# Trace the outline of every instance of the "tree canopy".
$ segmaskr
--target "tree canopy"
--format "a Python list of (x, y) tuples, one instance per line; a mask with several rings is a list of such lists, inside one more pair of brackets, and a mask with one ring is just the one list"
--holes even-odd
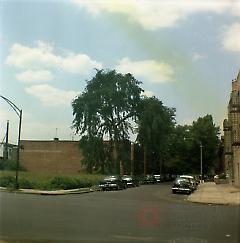
[(130, 73), (124, 75), (115, 71), (116, 70), (111, 71), (97, 70), (95, 77), (88, 81), (84, 92), (75, 99), (72, 104), (74, 117), (73, 126), (81, 135), (86, 133), (103, 138), (105, 136), (109, 137), (109, 139), (117, 141), (129, 138), (129, 133), (133, 128), (131, 122), (136, 120), (140, 108), (141, 94), (142, 90), (139, 86), (140, 82), (133, 77)]
[(93, 141), (90, 137), (97, 137), (101, 139), (108, 138), (113, 148), (113, 159), (117, 164), (117, 161), (121, 160), (121, 150), (122, 146), (121, 143), (128, 138), (130, 133), (133, 129), (133, 124), (136, 120), (140, 111), (141, 101), (141, 94), (143, 90), (138, 86), (142, 83), (137, 80), (129, 73), (124, 75), (113, 70), (110, 71), (98, 70), (96, 74), (91, 80), (87, 81), (87, 85), (83, 93), (76, 97), (72, 103), (74, 119), (73, 122), (73, 126), (80, 135), (88, 135), (88, 142)]
[[(142, 145), (145, 149), (144, 148), (145, 157), (144, 155), (145, 161), (145, 173), (147, 173), (148, 169), (147, 167), (151, 166), (153, 169), (158, 170), (158, 174), (161, 171), (162, 163), (164, 159), (164, 153), (167, 147), (169, 135), (170, 135), (175, 123), (175, 108), (169, 108), (163, 105), (162, 102), (155, 97), (150, 98), (146, 97), (142, 100), (142, 111), (139, 116), (138, 123), (138, 140)], [(147, 161), (146, 161), (150, 154), (150, 160), (156, 164), (152, 164), (146, 165)], [(151, 155), (155, 155), (154, 160)]]
[[(194, 173), (198, 174), (200, 170), (200, 142), (203, 147), (203, 169), (204, 173), (208, 173), (216, 167), (220, 143), (219, 136), (219, 127), (215, 126), (212, 116), (208, 115), (199, 118), (190, 125), (181, 126), (176, 124), (175, 119), (175, 108), (170, 108), (164, 105), (158, 98), (154, 97), (149, 98), (142, 95), (143, 91), (140, 86), (141, 82), (135, 79), (130, 73), (124, 74), (119, 73), (114, 70), (96, 70), (96, 74), (92, 79), (88, 80), (84, 91), (72, 101), (72, 105), (74, 118), (72, 125), (81, 136), (80, 144), (84, 157), (84, 162), (89, 172), (96, 168), (102, 171), (107, 167), (109, 172), (119, 173), (121, 168), (125, 166), (129, 171), (130, 147), (130, 135), (133, 131), (134, 126), (137, 126), (137, 140), (138, 144), (136, 157), (139, 159), (143, 153), (142, 165), (139, 160), (137, 167), (139, 173), (170, 173), (174, 174), (187, 173)], [(107, 143), (102, 141), (107, 139)]]

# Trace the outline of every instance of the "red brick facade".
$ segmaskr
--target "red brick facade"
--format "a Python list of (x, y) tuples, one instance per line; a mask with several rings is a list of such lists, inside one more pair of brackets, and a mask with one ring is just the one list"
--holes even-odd
[(51, 141), (23, 140), (21, 141), (20, 160), (20, 164), (25, 167), (28, 171), (49, 172), (56, 172), (75, 173), (81, 171), (82, 167), (81, 162), (83, 158), (79, 147), (79, 143), (76, 141), (63, 141), (55, 140)]

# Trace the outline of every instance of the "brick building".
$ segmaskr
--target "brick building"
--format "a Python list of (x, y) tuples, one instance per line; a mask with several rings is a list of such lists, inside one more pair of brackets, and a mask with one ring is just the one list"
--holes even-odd
[(240, 185), (240, 71), (237, 78), (232, 81), (232, 89), (228, 106), (228, 119), (225, 119), (223, 123), (224, 133), (224, 150), (225, 170), (227, 174), (228, 174), (231, 182), (232, 180), (235, 185)]
[(79, 141), (61, 141), (56, 139), (51, 141), (25, 140), (21, 140), (20, 160), (20, 164), (24, 167), (29, 171), (48, 172), (56, 172), (73, 173), (80, 172), (83, 168), (81, 164), (83, 157), (81, 151), (79, 147)]

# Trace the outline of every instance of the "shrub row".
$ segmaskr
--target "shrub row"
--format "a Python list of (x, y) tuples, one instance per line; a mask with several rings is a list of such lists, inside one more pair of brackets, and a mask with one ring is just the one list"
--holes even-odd
[[(74, 178), (62, 177), (58, 176), (60, 177), (55, 177), (50, 180), (46, 181), (34, 181), (23, 178), (19, 178), (19, 186), (20, 188), (29, 189), (41, 189), (45, 190), (66, 189), (73, 189), (89, 187), (93, 186), (96, 183), (92, 183), (90, 180), (84, 179)], [(1, 177), (0, 178), (0, 187), (14, 188), (15, 184), (15, 177), (11, 176), (3, 176)]]
[[(0, 170), (15, 171), (16, 171), (17, 165), (16, 161), (12, 160), (0, 160)], [(23, 166), (19, 165), (19, 171), (25, 171), (25, 168)]]

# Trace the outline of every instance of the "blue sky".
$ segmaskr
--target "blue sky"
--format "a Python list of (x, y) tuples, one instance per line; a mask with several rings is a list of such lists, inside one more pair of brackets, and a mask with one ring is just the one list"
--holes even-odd
[[(94, 76), (94, 68), (114, 69), (124, 73), (131, 72), (138, 80), (142, 81), (142, 87), (148, 96), (154, 95), (163, 101), (164, 105), (177, 108), (176, 119), (179, 124), (190, 124), (200, 116), (212, 113), (215, 124), (220, 126), (227, 113), (227, 105), (231, 88), (231, 81), (237, 76), (240, 66), (240, 0), (177, 1), (145, 0), (112, 1), (104, 0), (99, 1), (73, 0), (48, 0), (8, 1), (0, 0), (1, 22), (0, 30), (1, 82), (1, 95), (7, 97), (23, 110), (23, 118), (22, 139), (51, 139), (57, 135), (61, 139), (77, 139), (70, 127), (73, 119), (71, 105), (71, 100), (83, 91), (87, 80)], [(4, 137), (7, 119), (10, 121), (10, 141), (16, 144), (18, 118), (7, 104), (1, 100), (0, 140)]]

